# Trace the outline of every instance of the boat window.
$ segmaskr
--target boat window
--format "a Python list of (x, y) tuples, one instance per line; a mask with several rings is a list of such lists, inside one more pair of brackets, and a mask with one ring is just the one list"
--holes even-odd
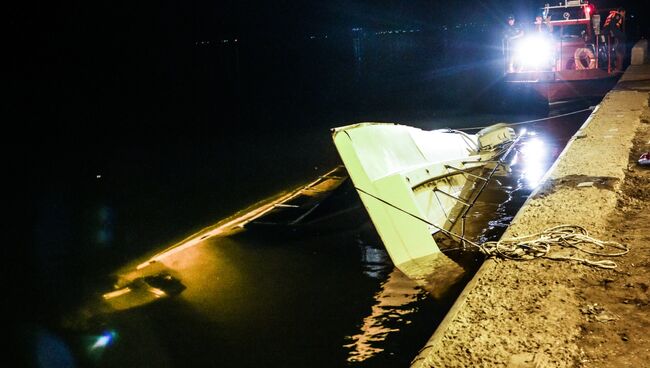
[(562, 27), (561, 32), (562, 37), (572, 38), (576, 38), (584, 36), (582, 35), (587, 32), (585, 25), (580, 24), (576, 24), (574, 25), (567, 25)]

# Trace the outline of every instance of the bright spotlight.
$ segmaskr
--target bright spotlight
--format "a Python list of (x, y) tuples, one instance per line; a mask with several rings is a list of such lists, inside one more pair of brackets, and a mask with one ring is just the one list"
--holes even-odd
[(533, 35), (523, 39), (515, 49), (515, 59), (516, 63), (525, 69), (539, 69), (551, 66), (554, 59), (554, 52), (553, 43), (547, 38), (540, 35)]

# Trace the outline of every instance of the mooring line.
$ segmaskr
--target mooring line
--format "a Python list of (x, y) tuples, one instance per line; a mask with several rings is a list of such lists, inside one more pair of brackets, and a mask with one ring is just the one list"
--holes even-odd
[[(591, 106), (591, 107), (571, 112), (563, 114), (551, 116), (543, 118), (529, 120), (520, 122), (512, 123), (506, 123), (507, 126), (516, 126), (526, 124), (534, 123), (536, 122), (550, 120), (567, 116), (584, 112), (589, 111), (593, 111), (595, 107)], [(486, 128), (490, 126), (481, 126), (479, 127), (472, 127), (453, 129), (456, 130), (462, 131), (469, 130), (476, 130)]]

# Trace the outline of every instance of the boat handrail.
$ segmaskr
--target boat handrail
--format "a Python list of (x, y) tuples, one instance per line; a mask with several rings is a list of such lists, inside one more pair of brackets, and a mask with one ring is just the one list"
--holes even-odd
[(476, 169), (484, 166), (487, 164), (506, 165), (498, 161), (493, 160), (489, 160), (483, 161), (476, 160), (472, 161), (458, 161), (458, 163), (465, 164), (476, 164), (468, 168), (459, 169), (452, 165), (448, 164), (442, 164), (447, 169), (453, 169), (454, 171), (447, 172), (443, 174), (430, 177), (423, 181), (414, 184), (411, 188), (414, 191), (427, 184), (445, 179), (451, 177), (458, 175), (467, 175), (483, 181), (488, 180), (487, 178), (471, 173), (470, 170)]

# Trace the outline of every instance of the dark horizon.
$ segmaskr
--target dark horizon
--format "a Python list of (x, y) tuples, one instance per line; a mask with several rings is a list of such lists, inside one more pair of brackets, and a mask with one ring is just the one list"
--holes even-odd
[[(294, 2), (226, 1), (217, 2), (201, 1), (186, 3), (180, 2), (120, 3), (92, 4), (81, 2), (74, 4), (55, 4), (48, 2), (15, 5), (7, 14), (12, 38), (27, 42), (34, 36), (34, 41), (54, 40), (64, 38), (91, 41), (94, 36), (100, 41), (115, 39), (126, 41), (133, 36), (133, 42), (158, 40), (165, 41), (195, 40), (210, 37), (218, 38), (239, 37), (285, 37), (297, 34), (332, 33), (357, 27), (375, 29), (402, 27), (435, 28), (440, 25), (472, 22), (501, 23), (507, 15), (513, 14), (525, 20), (531, 18), (548, 1), (532, 0), (486, 0), (475, 2), (452, 0), (443, 5), (429, 1), (417, 0), (406, 3), (396, 0), (386, 0), (382, 2), (337, 0), (328, 2)], [(628, 8), (630, 16), (642, 10), (643, 0), (592, 1), (600, 10), (623, 6)]]

